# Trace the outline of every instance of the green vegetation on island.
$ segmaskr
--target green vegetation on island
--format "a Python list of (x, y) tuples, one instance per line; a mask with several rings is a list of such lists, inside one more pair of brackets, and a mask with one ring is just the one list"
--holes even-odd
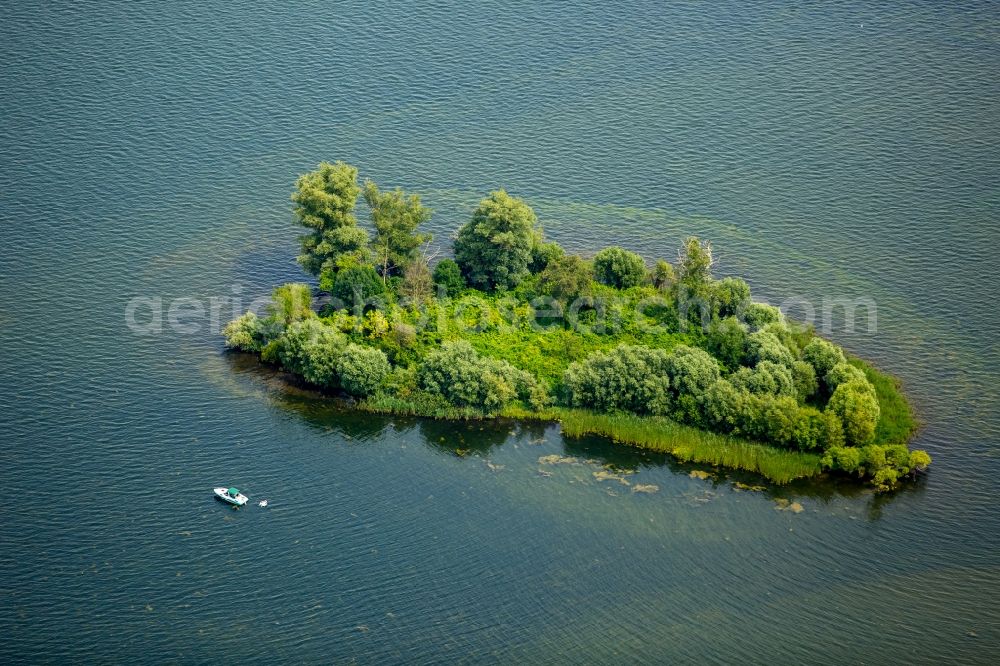
[[(679, 458), (760, 473), (778, 483), (827, 472), (855, 475), (886, 491), (931, 463), (927, 453), (906, 447), (916, 424), (896, 382), (808, 329), (789, 322), (777, 308), (752, 301), (749, 285), (738, 277), (713, 278), (712, 247), (696, 238), (686, 239), (674, 265), (660, 258), (650, 268), (641, 256), (620, 247), (603, 248), (591, 259), (566, 253), (558, 244), (546, 241), (534, 212), (525, 202), (501, 190), (488, 194), (454, 238), (454, 258), (433, 262), (425, 250), (432, 237), (419, 229), (432, 215), (416, 194), (381, 190), (369, 180), (359, 186), (357, 169), (338, 161), (299, 178), (292, 198), (297, 219), (307, 230), (298, 262), (318, 280), (318, 293), (303, 283), (276, 287), (264, 317), (249, 312), (226, 325), (227, 347), (255, 353), (318, 387), (351, 395), (361, 409), (440, 418), (479, 418), (499, 416), (560, 421), (566, 435), (599, 434), (625, 444), (671, 453)], [(375, 237), (358, 224), (355, 212), (359, 195), (367, 205)]]

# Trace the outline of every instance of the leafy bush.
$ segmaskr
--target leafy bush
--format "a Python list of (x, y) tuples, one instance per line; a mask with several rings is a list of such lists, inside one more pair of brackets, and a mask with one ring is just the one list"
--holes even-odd
[(339, 331), (317, 319), (311, 318), (292, 323), (277, 341), (277, 358), (286, 370), (300, 375), (309, 382), (319, 386), (332, 387), (336, 385), (337, 376), (336, 363), (344, 342), (344, 337)]
[(846, 362), (842, 362), (834, 366), (825, 376), (825, 382), (828, 389), (831, 393), (840, 385), (852, 381), (860, 381), (867, 384), (868, 380), (864, 372)]
[(861, 452), (858, 448), (843, 446), (836, 446), (828, 449), (824, 454), (821, 463), (824, 467), (832, 470), (841, 471), (848, 473), (858, 473), (861, 466)]
[(593, 272), (591, 265), (577, 255), (565, 255), (552, 260), (540, 274), (538, 281), (538, 289), (541, 293), (550, 295), (560, 300), (571, 301), (579, 297), (588, 295)]
[(772, 395), (795, 396), (796, 392), (792, 371), (786, 366), (765, 359), (752, 368), (743, 367), (729, 377), (735, 388), (752, 393), (764, 395)]
[(744, 322), (753, 330), (758, 330), (771, 323), (778, 323), (782, 321), (784, 317), (779, 308), (767, 304), (752, 302), (746, 306), (744, 314)]
[(640, 346), (621, 345), (610, 351), (594, 353), (583, 361), (572, 363), (566, 371), (563, 382), (567, 395), (567, 401), (570, 406), (587, 407), (603, 411), (623, 410), (638, 413), (666, 414), (668, 410), (671, 396), (669, 378), (666, 374), (668, 354), (664, 351)]
[(225, 344), (227, 348), (250, 352), (260, 352), (266, 343), (265, 334), (265, 324), (255, 313), (249, 311), (228, 323), (222, 331), (225, 338)]
[(710, 243), (703, 243), (696, 237), (690, 237), (685, 240), (681, 251), (678, 269), (679, 281), (693, 291), (698, 292), (701, 287), (709, 285), (712, 281), (712, 274), (711, 270), (714, 262)]
[(565, 255), (565, 251), (558, 243), (552, 242), (540, 242), (535, 244), (532, 249), (529, 269), (531, 273), (538, 273), (542, 271), (555, 260)]
[(650, 272), (649, 279), (652, 285), (659, 291), (667, 291), (676, 283), (676, 276), (674, 267), (666, 261), (661, 259), (657, 261), (654, 267)]
[(719, 365), (713, 357), (703, 350), (684, 345), (680, 345), (669, 355), (666, 370), (671, 380), (671, 384), (678, 393), (700, 396), (720, 377)]
[(366, 337), (376, 340), (385, 336), (390, 330), (391, 325), (389, 321), (382, 312), (375, 310), (371, 310), (364, 315), (362, 322), (362, 329)]
[(791, 371), (796, 393), (800, 401), (807, 401), (814, 395), (818, 389), (818, 381), (813, 366), (806, 362), (802, 361), (796, 361), (792, 363)]
[(737, 389), (731, 382), (724, 379), (718, 379), (709, 387), (704, 396), (705, 425), (714, 430), (725, 433), (730, 433), (741, 429), (745, 423), (748, 411), (749, 396), (745, 392)]
[(768, 323), (761, 327), (760, 331), (772, 334), (785, 347), (790, 351), (793, 357), (797, 358), (801, 354), (795, 336), (785, 320), (780, 321)]
[(466, 287), (466, 282), (458, 265), (453, 259), (442, 259), (435, 267), (433, 274), (433, 283), (444, 288), (448, 297), (454, 297), (461, 293)]
[(351, 343), (346, 346), (340, 354), (336, 362), (336, 368), (342, 388), (352, 395), (360, 397), (372, 394), (382, 385), (390, 371), (391, 367), (385, 354), (381, 350)]
[(837, 365), (846, 361), (842, 350), (835, 345), (819, 337), (813, 339), (802, 349), (802, 359), (814, 367), (817, 377), (824, 378)]
[(735, 317), (730, 316), (723, 319), (713, 321), (709, 329), (707, 341), (708, 350), (729, 369), (737, 369), (742, 363), (746, 353), (746, 347), (748, 335), (747, 328)]
[(720, 376), (719, 363), (703, 350), (682, 345), (676, 348), (670, 355), (667, 362), (667, 372), (676, 395), (673, 401), (672, 416), (681, 421), (696, 425), (703, 423), (703, 409), (704, 395)]
[(272, 293), (271, 300), (266, 309), (270, 318), (284, 327), (294, 322), (312, 316), (311, 304), (312, 298), (312, 291), (308, 285), (299, 283), (288, 283), (275, 288)]
[(755, 365), (763, 361), (771, 361), (780, 365), (791, 366), (794, 360), (792, 353), (774, 334), (768, 331), (761, 330), (750, 334), (747, 339), (746, 354), (747, 365)]
[(750, 286), (743, 279), (732, 277), (727, 277), (712, 284), (712, 295), (713, 311), (717, 317), (724, 318), (743, 314), (751, 302)]
[(331, 292), (332, 297), (348, 308), (352, 309), (361, 306), (372, 304), (377, 306), (384, 305), (387, 297), (385, 283), (372, 266), (366, 265), (344, 269), (337, 274)]
[(463, 407), (472, 407), (494, 412), (518, 397), (538, 400), (538, 386), (533, 377), (506, 362), (481, 356), (466, 340), (445, 342), (439, 349), (428, 353), (417, 374), (422, 389), (441, 396), (452, 404)]
[(470, 284), (478, 289), (489, 290), (499, 287), (510, 289), (527, 274), (533, 248), (540, 233), (534, 212), (523, 200), (512, 197), (503, 190), (498, 190), (482, 200), (473, 215), (472, 220), (460, 229), (454, 243), (455, 259)]
[(646, 274), (646, 268), (645, 263), (641, 256), (619, 247), (609, 247), (598, 252), (593, 259), (593, 268), (595, 277), (599, 282), (618, 289), (625, 289), (642, 284)]
[(878, 490), (884, 492), (896, 488), (900, 478), (919, 470), (924, 470), (931, 462), (930, 456), (924, 451), (919, 450), (909, 451), (905, 445), (878, 445), (873, 444), (862, 447), (837, 446), (828, 449), (821, 460), (822, 466), (828, 469), (870, 477), (872, 485)]
[(843, 424), (846, 441), (850, 444), (859, 446), (873, 442), (880, 411), (874, 388), (867, 380), (860, 381), (856, 380), (839, 385), (828, 402), (827, 409), (838, 416)]

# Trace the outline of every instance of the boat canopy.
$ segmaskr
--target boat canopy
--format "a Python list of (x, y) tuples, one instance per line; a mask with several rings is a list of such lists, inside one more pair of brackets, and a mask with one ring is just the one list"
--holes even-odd
[(227, 493), (231, 496), (235, 497), (239, 494), (239, 490), (235, 487), (231, 487), (227, 489)]

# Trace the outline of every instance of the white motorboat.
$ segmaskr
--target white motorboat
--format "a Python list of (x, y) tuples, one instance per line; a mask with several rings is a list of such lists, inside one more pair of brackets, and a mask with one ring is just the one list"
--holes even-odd
[(229, 504), (236, 506), (242, 506), (248, 502), (248, 497), (240, 493), (238, 489), (234, 487), (224, 488), (225, 487), (214, 488), (214, 493), (217, 498)]

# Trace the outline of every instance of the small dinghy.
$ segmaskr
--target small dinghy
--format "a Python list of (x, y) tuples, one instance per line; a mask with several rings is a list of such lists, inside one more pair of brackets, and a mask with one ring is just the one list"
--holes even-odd
[(248, 498), (244, 495), (235, 487), (231, 487), (229, 488), (215, 488), (214, 493), (217, 498), (229, 504), (236, 506), (242, 506), (248, 502)]

